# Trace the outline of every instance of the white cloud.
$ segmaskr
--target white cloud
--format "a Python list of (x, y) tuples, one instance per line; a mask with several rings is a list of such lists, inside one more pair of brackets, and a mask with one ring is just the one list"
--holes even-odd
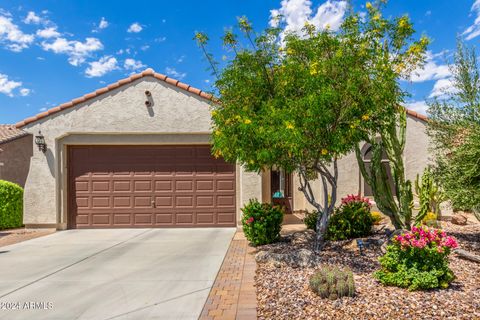
[(124, 62), (124, 69), (134, 71), (146, 67), (140, 60), (136, 60), (131, 58), (127, 58)]
[(165, 37), (158, 37), (154, 39), (155, 42), (160, 43), (166, 41), (167, 38)]
[(143, 28), (142, 27), (139, 23), (135, 22), (136, 23), (131, 24), (127, 30), (127, 32), (132, 33), (137, 33), (141, 32)]
[(147, 51), (150, 47), (150, 45), (144, 45), (139, 48), (143, 51)]
[(470, 40), (475, 38), (480, 35), (480, 0), (476, 0), (472, 6), (470, 11), (476, 14), (476, 18), (473, 24), (474, 25), (469, 26), (463, 33), (462, 35), (466, 36), (466, 40)]
[(40, 29), (36, 31), (36, 35), (39, 37), (44, 38), (50, 38), (59, 37), (60, 35), (60, 33), (58, 32), (56, 27), (47, 27), (49, 28)]
[(96, 38), (86, 38), (85, 42), (78, 41), (74, 40), (68, 40), (64, 38), (57, 38), (52, 42), (42, 42), (42, 48), (46, 51), (52, 51), (58, 54), (65, 54), (69, 56), (68, 60), (71, 65), (77, 66), (83, 63), (88, 56), (93, 52), (103, 49), (103, 44)]
[(426, 115), (428, 107), (428, 106), (425, 101), (412, 101), (414, 102), (407, 103), (406, 106), (409, 109), (417, 112)]
[(413, 82), (422, 82), (430, 80), (436, 80), (445, 78), (450, 76), (451, 73), (447, 64), (439, 64), (437, 59), (444, 54), (442, 52), (438, 54), (432, 54), (429, 50), (426, 54), (426, 62), (423, 68), (415, 70), (412, 74), (410, 80)]
[(452, 78), (448, 78), (444, 79), (441, 79), (436, 81), (431, 92), (429, 96), (429, 98), (441, 97), (450, 94), (457, 92), (458, 92), (458, 88), (457, 90), (453, 85)]
[(43, 22), (43, 19), (37, 15), (36, 14), (34, 11), (29, 11), (27, 15), (23, 21), (24, 23), (29, 24), (39, 24)]
[(13, 97), (13, 92), (14, 90), (22, 85), (22, 82), (12, 81), (14, 80), (9, 80), (7, 75), (3, 74), (0, 74), (0, 93), (2, 93), (8, 96)]
[(182, 72), (178, 72), (175, 68), (171, 67), (166, 67), (165, 72), (167, 75), (172, 77), (178, 80), (180, 80), (184, 79), (187, 75), (187, 73)]
[(0, 43), (5, 43), (5, 47), (15, 52), (19, 52), (28, 47), (32, 43), (34, 39), (33, 35), (23, 33), (18, 26), (13, 23), (10, 17), (0, 15)]
[(42, 112), (43, 112), (47, 110), (47, 107), (43, 107), (38, 110)]
[(102, 76), (111, 71), (118, 69), (117, 62), (116, 58), (115, 58), (111, 56), (105, 56), (100, 59), (100, 60), (92, 62), (89, 63), (89, 67), (86, 69), (85, 74), (89, 77), (98, 77)]
[(28, 96), (31, 92), (31, 90), (26, 88), (21, 88), (20, 91), (20, 95), (23, 96)]
[(304, 27), (306, 22), (312, 24), (320, 29), (328, 28), (335, 31), (338, 29), (343, 21), (344, 16), (348, 6), (348, 1), (342, 1), (328, 0), (318, 7), (315, 13), (312, 9), (312, 0), (282, 0), (280, 9), (274, 9), (270, 11), (270, 25), (273, 27), (284, 26), (284, 31), (281, 36), (284, 37), (286, 33), (293, 32), (299, 32)]
[(14, 97), (14, 92), (17, 88), (18, 89), (21, 96), (25, 96), (29, 94), (30, 94), (30, 89), (23, 88), (22, 86), (22, 82), (18, 81), (10, 80), (8, 76), (4, 74), (0, 74), (0, 93), (4, 94), (10, 97)]
[(99, 24), (99, 29), (104, 29), (108, 27), (109, 25), (108, 21), (103, 17), (102, 17)]

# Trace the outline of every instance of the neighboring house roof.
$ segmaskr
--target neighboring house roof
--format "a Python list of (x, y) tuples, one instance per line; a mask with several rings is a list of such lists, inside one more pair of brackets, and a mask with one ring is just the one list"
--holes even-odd
[[(65, 109), (70, 108), (113, 90), (139, 79), (147, 76), (151, 76), (181, 89), (192, 93), (209, 100), (213, 99), (212, 95), (201, 90), (159, 73), (154, 72), (154, 69), (149, 68), (140, 73), (131, 75), (130, 77), (120, 80), (105, 87), (96, 90), (81, 97), (77, 98), (41, 113), (38, 114), (32, 117), (27, 118), (15, 124), (16, 128), (20, 128), (28, 124), (57, 113)], [(428, 118), (412, 110), (406, 109), (408, 114), (425, 122)]]
[(10, 125), (0, 124), (0, 144), (2, 144), (16, 139), (24, 136), (28, 135), (28, 133), (24, 131), (19, 129), (14, 125)]

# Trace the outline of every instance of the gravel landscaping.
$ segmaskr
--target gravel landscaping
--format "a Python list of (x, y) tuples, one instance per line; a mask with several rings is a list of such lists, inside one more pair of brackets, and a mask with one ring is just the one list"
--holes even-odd
[[(305, 231), (282, 238), (282, 241), (274, 244), (258, 247), (258, 252), (265, 251), (257, 255), (256, 283), (259, 319), (437, 319), (480, 319), (480, 264), (458, 258), (453, 252), (450, 256), (450, 266), (457, 277), (448, 289), (410, 292), (405, 289), (383, 286), (372, 277), (372, 273), (379, 268), (378, 257), (382, 255), (379, 241), (385, 238), (383, 230), (370, 237), (376, 244), (367, 249), (364, 255), (360, 255), (354, 241), (329, 242), (319, 255), (309, 254), (313, 239), (313, 232)], [(352, 298), (346, 297), (336, 300), (321, 299), (309, 289), (309, 279), (322, 263), (350, 267), (354, 274), (356, 289), (356, 296)], [(443, 229), (457, 238), (460, 248), (480, 256), (480, 224), (476, 223), (465, 226), (459, 226), (443, 221)]]
[(28, 240), (36, 238), (50, 234), (56, 231), (55, 229), (31, 229), (19, 228), (21, 229), (16, 229), (0, 230), (0, 247), (6, 246)]

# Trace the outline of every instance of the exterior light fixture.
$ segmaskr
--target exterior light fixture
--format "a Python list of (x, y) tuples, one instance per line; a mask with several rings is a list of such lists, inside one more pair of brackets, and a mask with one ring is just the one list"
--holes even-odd
[(145, 94), (147, 97), (151, 96), (151, 93), (148, 89), (147, 91), (146, 89)]
[(38, 134), (38, 135), (35, 136), (35, 144), (38, 146), (39, 150), (45, 153), (47, 149), (46, 142), (45, 144), (45, 139), (40, 130)]

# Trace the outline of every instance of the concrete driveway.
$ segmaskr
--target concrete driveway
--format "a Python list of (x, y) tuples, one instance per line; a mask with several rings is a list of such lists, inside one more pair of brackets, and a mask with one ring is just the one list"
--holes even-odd
[(70, 230), (0, 248), (0, 319), (197, 319), (200, 314), (235, 231), (233, 228), (210, 228), (206, 229), (123, 229), (101, 230)]

